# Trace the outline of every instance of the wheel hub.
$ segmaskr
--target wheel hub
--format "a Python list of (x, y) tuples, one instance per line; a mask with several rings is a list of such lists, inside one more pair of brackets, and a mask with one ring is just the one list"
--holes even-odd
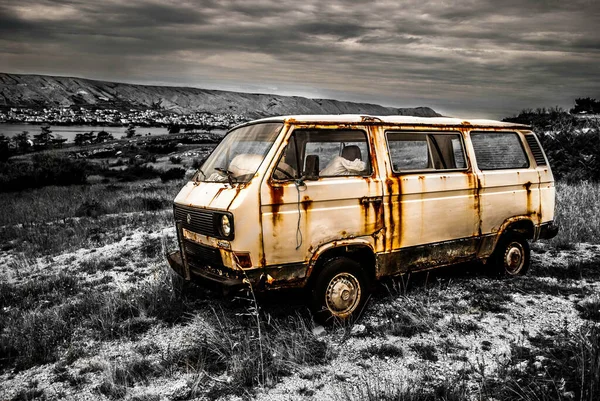
[(518, 272), (522, 267), (524, 263), (524, 251), (519, 243), (511, 243), (507, 250), (505, 254), (505, 264), (507, 272), (514, 274)]
[(361, 294), (360, 285), (356, 277), (349, 273), (340, 273), (331, 280), (327, 288), (326, 297), (326, 304), (328, 309), (334, 314), (341, 317), (348, 315), (355, 311), (360, 300)]

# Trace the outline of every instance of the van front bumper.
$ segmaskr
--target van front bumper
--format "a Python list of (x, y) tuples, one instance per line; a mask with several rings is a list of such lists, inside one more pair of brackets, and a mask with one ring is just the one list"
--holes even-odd
[(172, 269), (180, 276), (187, 280), (193, 281), (200, 284), (206, 284), (210, 286), (217, 286), (231, 290), (240, 289), (252, 285), (253, 289), (259, 291), (269, 289), (292, 288), (299, 288), (305, 285), (307, 278), (306, 276), (308, 265), (304, 263), (290, 264), (279, 266), (270, 266), (262, 268), (242, 271), (235, 271), (225, 268), (221, 269), (217, 269), (207, 266), (204, 268), (190, 268), (183, 262), (180, 250), (167, 254), (167, 259)]
[[(207, 282), (230, 288), (241, 287), (244, 285), (244, 278), (232, 273), (230, 274), (226, 274), (219, 270), (215, 269), (209, 270), (208, 268), (204, 269), (191, 269), (184, 264), (180, 250), (167, 255), (167, 259), (172, 269), (184, 279), (199, 282)], [(248, 280), (253, 284), (252, 279), (248, 276)]]

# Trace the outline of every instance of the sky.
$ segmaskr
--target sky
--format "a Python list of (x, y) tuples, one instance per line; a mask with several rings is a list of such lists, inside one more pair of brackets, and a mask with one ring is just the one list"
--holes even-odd
[(217, 1), (148, 0), (1, 0), (0, 5), (0, 72), (56, 75), (145, 84), (168, 85), (368, 102), (397, 107), (429, 106), (446, 116), (500, 118), (517, 114), (521, 109), (558, 106), (569, 109), (578, 97), (600, 98), (600, 0), (394, 0), (390, 1), (238, 0)]

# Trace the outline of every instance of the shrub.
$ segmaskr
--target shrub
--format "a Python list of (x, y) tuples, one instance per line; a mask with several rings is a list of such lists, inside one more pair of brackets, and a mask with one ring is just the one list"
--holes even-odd
[(0, 163), (0, 192), (19, 191), (30, 188), (37, 188), (45, 186), (55, 185), (64, 186), (82, 184), (86, 183), (87, 176), (90, 169), (88, 163), (82, 160), (75, 160), (61, 157), (39, 154), (33, 156), (31, 163), (27, 162), (11, 163)]
[(108, 170), (103, 170), (99, 173), (106, 177), (115, 178), (123, 182), (129, 182), (146, 179), (150, 179), (158, 177), (161, 173), (150, 166), (142, 165), (136, 165), (134, 164), (124, 169), (118, 170), (106, 169)]
[(162, 173), (160, 176), (162, 182), (166, 182), (171, 180), (175, 180), (182, 179), (185, 175), (186, 170), (182, 168), (172, 168)]
[(580, 119), (557, 107), (550, 109), (524, 110), (518, 115), (503, 120), (531, 125), (547, 154), (553, 173), (558, 180), (564, 180), (570, 182), (578, 182), (587, 180), (600, 181), (600, 155), (600, 142), (598, 138), (600, 134), (600, 121), (591, 119)]
[(529, 350), (514, 345), (511, 358), (501, 370), (500, 375), (502, 380), (488, 379), (483, 382), (485, 391), (499, 401), (518, 400), (570, 400), (593, 401), (597, 400), (600, 393), (600, 325), (588, 325), (581, 327), (577, 332), (569, 332), (566, 328), (558, 333), (548, 333), (548, 337), (534, 337), (529, 340), (536, 348)]
[(171, 156), (170, 158), (169, 156), (169, 161), (173, 164), (181, 164), (182, 160), (183, 159), (179, 156)]
[(192, 168), (197, 169), (201, 167), (206, 159), (206, 157), (201, 158), (199, 157), (195, 158), (194, 158), (192, 162)]
[(96, 218), (99, 216), (107, 213), (106, 207), (97, 200), (93, 199), (94, 200), (86, 200), (79, 206), (75, 212), (75, 216), (80, 217), (91, 217)]

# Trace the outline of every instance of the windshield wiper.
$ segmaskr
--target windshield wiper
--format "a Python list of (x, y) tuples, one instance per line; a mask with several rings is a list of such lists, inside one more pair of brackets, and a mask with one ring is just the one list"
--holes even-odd
[(227, 176), (228, 181), (231, 186), (233, 187), (234, 185), (233, 176), (233, 172), (230, 171), (224, 168), (216, 167), (214, 169), (219, 172)]
[[(203, 169), (198, 168), (198, 172), (202, 174), (204, 178), (205, 181), (206, 179), (206, 174), (201, 170)], [(198, 179), (198, 174), (196, 174), (195, 177), (194, 181), (196, 182), (200, 181)]]

